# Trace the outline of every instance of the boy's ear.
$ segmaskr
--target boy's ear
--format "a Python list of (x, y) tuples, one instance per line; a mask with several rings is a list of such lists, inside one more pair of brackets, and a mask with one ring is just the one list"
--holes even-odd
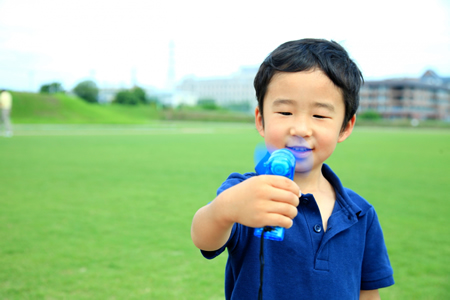
[(339, 135), (338, 142), (338, 143), (342, 142), (348, 138), (352, 132), (353, 129), (355, 124), (356, 118), (356, 113), (349, 121), (346, 126), (341, 132)]
[(263, 118), (261, 113), (258, 107), (256, 107), (255, 112), (255, 124), (256, 128), (261, 136), (264, 137), (264, 129)]

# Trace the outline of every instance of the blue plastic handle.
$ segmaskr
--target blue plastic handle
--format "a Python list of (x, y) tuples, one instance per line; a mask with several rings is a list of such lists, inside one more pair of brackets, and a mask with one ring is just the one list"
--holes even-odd
[[(277, 175), (286, 177), (293, 180), (295, 172), (295, 167), (296, 161), (294, 156), (289, 150), (285, 149), (278, 149), (273, 152), (268, 159), (263, 165), (263, 174), (270, 175)], [(260, 237), (264, 229), (264, 238), (277, 241), (281, 241), (284, 239), (284, 235), (285, 229), (281, 227), (266, 226), (262, 228), (256, 228), (254, 232), (254, 236)]]

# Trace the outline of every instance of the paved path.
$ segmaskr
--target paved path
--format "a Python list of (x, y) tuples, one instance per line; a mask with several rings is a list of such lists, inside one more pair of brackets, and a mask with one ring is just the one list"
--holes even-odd
[(13, 128), (14, 132), (14, 136), (36, 136), (59, 135), (138, 135), (161, 134), (203, 134), (226, 133), (233, 133), (251, 130), (256, 130), (253, 124), (225, 123), (188, 123), (184, 124), (176, 123), (172, 124), (168, 123), (159, 123), (154, 125), (92, 125), (52, 124), (15, 124)]

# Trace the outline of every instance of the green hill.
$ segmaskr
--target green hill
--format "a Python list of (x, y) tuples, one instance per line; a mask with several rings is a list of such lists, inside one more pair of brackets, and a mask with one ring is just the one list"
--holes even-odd
[(56, 124), (60, 123), (79, 124), (87, 123), (94, 124), (143, 124), (158, 118), (158, 112), (154, 106), (146, 105), (135, 106), (91, 104), (75, 96), (71, 96), (64, 94), (42, 94), (19, 92), (11, 92), (13, 99), (13, 107), (11, 117), (14, 123), (25, 123)]
[(224, 109), (214, 110), (206, 110), (199, 107), (183, 107), (175, 109), (170, 108), (159, 110), (153, 105), (139, 105), (133, 106), (113, 104), (107, 105), (93, 104), (85, 101), (78, 97), (64, 94), (43, 94), (19, 92), (12, 92), (13, 100), (12, 119), (14, 123), (23, 124), (145, 124), (157, 119), (162, 120), (178, 120), (232, 122), (253, 122), (253, 116), (238, 112), (229, 111)]

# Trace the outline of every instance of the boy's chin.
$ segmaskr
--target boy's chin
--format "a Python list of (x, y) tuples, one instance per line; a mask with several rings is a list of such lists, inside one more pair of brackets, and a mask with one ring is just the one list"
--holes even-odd
[(305, 175), (309, 175), (308, 174), (311, 170), (313, 165), (313, 161), (312, 157), (309, 157), (305, 159), (296, 159), (296, 161), (295, 172), (298, 173)]

